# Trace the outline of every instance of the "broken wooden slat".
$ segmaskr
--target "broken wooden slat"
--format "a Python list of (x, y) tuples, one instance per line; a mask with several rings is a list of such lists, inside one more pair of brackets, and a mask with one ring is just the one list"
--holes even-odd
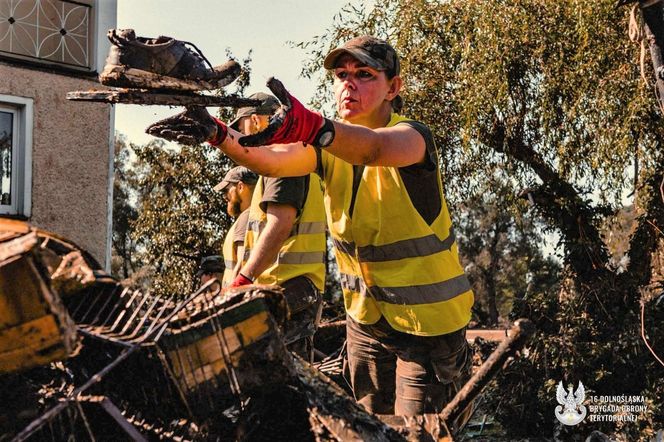
[(468, 329), (466, 332), (466, 339), (470, 342), (475, 340), (475, 338), (481, 338), (487, 341), (496, 342), (500, 342), (504, 340), (508, 335), (508, 329)]
[(101, 102), (114, 104), (118, 103), (146, 105), (191, 106), (201, 106), (232, 107), (236, 108), (248, 106), (255, 106), (260, 104), (259, 100), (250, 99), (233, 95), (222, 96), (204, 95), (191, 92), (167, 91), (152, 91), (144, 89), (112, 89), (108, 90), (73, 91), (67, 93), (66, 99), (74, 101), (84, 101)]

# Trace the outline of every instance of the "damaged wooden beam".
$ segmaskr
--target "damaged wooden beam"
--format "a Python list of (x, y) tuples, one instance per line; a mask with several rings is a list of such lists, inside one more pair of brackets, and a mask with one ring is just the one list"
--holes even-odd
[(531, 321), (524, 319), (518, 319), (510, 330), (508, 338), (502, 341), (496, 349), (474, 374), (471, 378), (443, 410), (440, 414), (441, 418), (449, 424), (453, 422), (461, 415), (493, 377), (503, 366), (507, 359), (515, 355), (525, 344), (535, 331), (535, 328)]
[(187, 106), (200, 106), (231, 107), (236, 108), (248, 106), (255, 106), (260, 104), (259, 100), (250, 99), (233, 95), (220, 96), (199, 94), (192, 92), (163, 90), (159, 91), (143, 89), (128, 89), (123, 89), (75, 91), (68, 92), (66, 96), (66, 100), (81, 101), (100, 102), (114, 104), (120, 103), (127, 104), (150, 105)]
[(76, 352), (78, 343), (75, 325), (65, 308), (58, 294), (51, 285), (49, 273), (39, 253), (39, 239), (37, 233), (26, 225), (6, 224), (2, 223), (0, 227), (4, 241), (0, 242), (0, 373), (4, 373), (26, 369), (67, 358)]

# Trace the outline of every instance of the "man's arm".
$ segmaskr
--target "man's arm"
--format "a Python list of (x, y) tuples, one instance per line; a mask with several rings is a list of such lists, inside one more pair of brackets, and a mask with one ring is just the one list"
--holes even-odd
[(232, 274), (231, 279), (235, 279), (235, 278), (239, 273), (242, 264), (244, 252), (244, 245), (243, 241), (235, 242), (233, 246), (235, 250), (234, 251), (236, 258), (236, 264), (232, 270)]
[(250, 256), (245, 265), (240, 269), (240, 273), (253, 280), (274, 263), (284, 241), (289, 237), (297, 215), (297, 210), (290, 204), (268, 203), (266, 224), (254, 247), (252, 248)]

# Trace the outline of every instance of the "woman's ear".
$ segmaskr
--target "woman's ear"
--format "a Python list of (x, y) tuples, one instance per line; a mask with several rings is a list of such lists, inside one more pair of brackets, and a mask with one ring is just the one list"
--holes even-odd
[(401, 77), (397, 75), (390, 80), (390, 86), (388, 90), (388, 93), (386, 97), (387, 100), (390, 101), (396, 97), (400, 92), (403, 83)]

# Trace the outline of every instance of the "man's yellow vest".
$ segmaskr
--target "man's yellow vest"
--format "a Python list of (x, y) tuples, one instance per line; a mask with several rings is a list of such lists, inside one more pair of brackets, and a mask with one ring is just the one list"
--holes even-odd
[[(469, 283), (459, 262), (457, 246), (444, 196), (440, 174), (437, 174), (441, 201), (441, 211), (430, 226), (414, 207), (397, 167), (364, 167), (357, 191), (352, 216), (350, 211), (353, 189), (353, 165), (323, 151), (322, 156), (325, 187), (325, 200), (328, 224), (334, 244), (347, 314), (362, 324), (375, 324), (383, 315), (394, 329), (414, 335), (435, 336), (459, 330), (469, 322), (474, 297)], [(394, 113), (387, 127), (407, 119)]]
[[(326, 242), (325, 235), (325, 212), (323, 202), (322, 185), (319, 177), (315, 174), (310, 174), (309, 187), (305, 203), (293, 226), (290, 237), (284, 242), (274, 263), (254, 280), (258, 284), (279, 284), (299, 276), (307, 276), (319, 290), (324, 291)], [(245, 249), (243, 263), (245, 265), (259, 236), (264, 229), (267, 217), (265, 212), (260, 208), (264, 187), (264, 178), (260, 177), (253, 193), (244, 245)]]
[(233, 271), (236, 265), (238, 257), (236, 255), (236, 251), (233, 246), (234, 244), (235, 231), (238, 223), (239, 216), (233, 223), (226, 236), (223, 245), (222, 252), (225, 265), (224, 273), (222, 279), (222, 287), (226, 287), (231, 284), (234, 278)]

